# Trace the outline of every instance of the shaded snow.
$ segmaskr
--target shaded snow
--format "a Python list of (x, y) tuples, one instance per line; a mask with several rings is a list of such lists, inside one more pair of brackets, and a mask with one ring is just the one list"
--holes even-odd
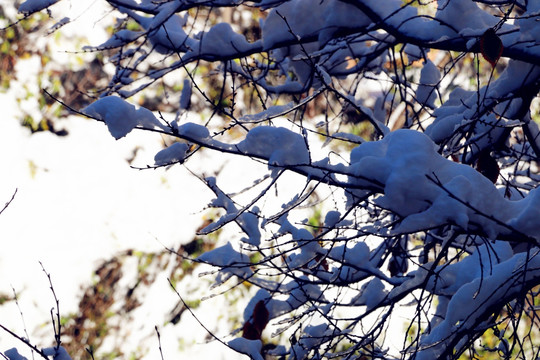
[(262, 157), (268, 159), (269, 165), (285, 166), (307, 164), (309, 163), (309, 152), (305, 142), (302, 136), (285, 128), (280, 128), (265, 126), (258, 126), (250, 131), (244, 140), (237, 145), (237, 148), (243, 153)]
[(117, 96), (107, 96), (99, 99), (82, 110), (82, 112), (99, 120), (103, 120), (106, 124), (111, 135), (116, 139), (122, 138), (132, 131), (135, 127), (139, 126), (143, 128), (150, 129), (157, 128), (163, 130), (169, 129), (159, 122), (152, 112), (143, 107), (137, 108), (133, 105)]
[(167, 165), (172, 163), (181, 162), (185, 159), (185, 157), (189, 149), (189, 144), (177, 142), (160, 151), (154, 156), (154, 160), (156, 165)]
[(60, 0), (27, 0), (21, 4), (18, 9), (19, 13), (33, 13), (42, 10), (55, 3), (59, 1)]
[(427, 60), (423, 67), (421, 71), (420, 83), (417, 89), (416, 94), (416, 98), (419, 104), (422, 104), (431, 108), (435, 107), (435, 101), (437, 98), (436, 84), (437, 85), (441, 77), (440, 71), (437, 68), (430, 60)]
[(253, 360), (263, 360), (261, 353), (262, 346), (262, 342), (259, 340), (250, 340), (243, 338), (237, 338), (228, 342), (228, 345), (239, 352), (247, 355)]

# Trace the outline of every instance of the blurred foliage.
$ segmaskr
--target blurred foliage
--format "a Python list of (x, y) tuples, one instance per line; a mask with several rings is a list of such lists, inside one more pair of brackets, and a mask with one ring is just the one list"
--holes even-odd
[[(106, 84), (107, 76), (103, 70), (103, 55), (96, 52), (92, 61), (87, 62), (80, 60), (81, 69), (75, 70), (56, 64), (48, 41), (44, 42), (46, 47), (39, 46), (37, 39), (47, 36), (42, 30), (50, 27), (53, 21), (46, 13), (39, 12), (19, 20), (8, 18), (5, 10), (6, 6), (15, 6), (11, 4), (0, 4), (0, 24), (4, 24), (4, 28), (0, 30), (0, 81), (1, 91), (9, 91), (16, 83), (17, 104), (20, 114), (19, 120), (21, 125), (29, 129), (31, 133), (46, 131), (59, 136), (67, 136), (67, 130), (58, 127), (58, 119), (70, 112), (55, 99), (60, 100), (72, 108), (79, 109), (84, 107), (93, 102), (99, 88)], [(26, 68), (22, 61), (29, 60), (34, 57), (39, 57), (38, 68)], [(19, 77), (21, 70), (27, 76), (37, 75), (33, 81), (21, 83)], [(59, 31), (48, 34), (57, 43), (65, 40)], [(30, 90), (30, 86), (37, 86), (38, 91)], [(24, 93), (17, 89), (22, 87)], [(54, 97), (49, 96), (46, 91)]]
[[(62, 341), (63, 345), (74, 359), (84, 359), (88, 350), (84, 349), (81, 344), (90, 349), (93, 354), (97, 354), (99, 359), (126, 357), (141, 358), (144, 354), (134, 353), (130, 355), (124, 354), (118, 349), (104, 353), (100, 351), (105, 339), (115, 339), (115, 343), (121, 344), (125, 339), (121, 336), (129, 336), (129, 332), (123, 332), (121, 324), (129, 321), (134, 313), (143, 303), (145, 298), (158, 276), (165, 271), (173, 286), (177, 285), (191, 274), (199, 264), (188, 259), (210, 250), (215, 246), (216, 237), (195, 237), (192, 241), (181, 245), (174, 251), (166, 249), (156, 252), (147, 252), (139, 250), (127, 250), (102, 263), (94, 272), (94, 282), (83, 290), (83, 295), (79, 303), (79, 308), (77, 312), (63, 317), (62, 324)], [(177, 324), (187, 308), (180, 300), (173, 309), (169, 309), (168, 323)], [(202, 303), (199, 298), (185, 299), (188, 308), (195, 309)], [(174, 294), (171, 288), (171, 297)]]

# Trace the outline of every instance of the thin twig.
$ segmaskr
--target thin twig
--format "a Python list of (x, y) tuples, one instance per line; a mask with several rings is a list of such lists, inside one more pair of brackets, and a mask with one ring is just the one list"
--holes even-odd
[(9, 334), (23, 343), (37, 353), (42, 357), (45, 359), (49, 360), (47, 356), (43, 353), (43, 351), (38, 348), (34, 345), (29, 342), (28, 340), (23, 338), (12, 331), (6, 327), (4, 325), (0, 324), (0, 328)]
[(191, 308), (187, 304), (182, 297), (169, 278), (167, 279), (171, 287), (177, 295), (182, 303), (183, 305), (194, 318), (207, 333), (213, 338), (227, 347), (232, 349), (231, 346), (218, 337), (204, 325), (200, 319), (196, 316)]
[(158, 346), (160, 354), (162, 360), (164, 360), (163, 351), (162, 352), (161, 337), (157, 326), (155, 326), (155, 330), (157, 335), (158, 341)]
[[(30, 337), (28, 333), (27, 328), (24, 317), (23, 313), (19, 304), (17, 294), (15, 289), (12, 285), (12, 289), (14, 296), (15, 303), (19, 311), (23, 325), (23, 330), (25, 334), (27, 340), (30, 341)], [(32, 352), (32, 359), (34, 359), (34, 352)]]
[(60, 310), (59, 301), (54, 290), (51, 277), (49, 273), (45, 269), (41, 261), (39, 263), (41, 266), (43, 271), (47, 277), (49, 282), (50, 289), (53, 295), (56, 305), (56, 319), (53, 312), (55, 308), (51, 308), (51, 317), (56, 344), (55, 348), (57, 352), (61, 345), (61, 325)]
[(5, 203), (5, 205), (1, 211), (0, 209), (0, 214), (1, 214), (7, 209), (14, 199), (16, 194), (17, 194), (18, 188), (16, 188), (11, 198), (8, 202)]

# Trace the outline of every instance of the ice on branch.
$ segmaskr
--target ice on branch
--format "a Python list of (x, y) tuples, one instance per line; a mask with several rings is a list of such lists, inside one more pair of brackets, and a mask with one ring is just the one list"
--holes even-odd
[(137, 127), (148, 129), (155, 129), (168, 130), (168, 127), (160, 123), (156, 118), (151, 111), (143, 107), (138, 108), (119, 97), (113, 96), (107, 96), (96, 101), (81, 111), (88, 116), (104, 121), (107, 126), (110, 133), (115, 139), (119, 139), (125, 136)]

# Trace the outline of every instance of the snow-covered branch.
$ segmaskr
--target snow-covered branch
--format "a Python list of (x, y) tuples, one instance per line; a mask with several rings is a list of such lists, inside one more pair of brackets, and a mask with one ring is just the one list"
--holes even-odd
[[(462, 0), (427, 2), (391, 0), (259, 0), (156, 1), (108, 0), (116, 21), (108, 41), (84, 49), (102, 54), (110, 76), (93, 103), (76, 111), (104, 123), (112, 136), (120, 141), (135, 129), (159, 134), (164, 145), (148, 168), (184, 166), (201, 180), (215, 197), (206, 205), (216, 213), (198, 232), (199, 236), (219, 236), (215, 247), (193, 257), (192, 262), (215, 269), (213, 289), (236, 280), (224, 293), (244, 287), (249, 298), (239, 326), (231, 331), (232, 337), (219, 336), (220, 342), (256, 360), (271, 356), (298, 359), (345, 358), (453, 359), (468, 351), (473, 358), (483, 351), (498, 351), (509, 359), (537, 354), (540, 344), (507, 343), (523, 334), (521, 317), (537, 330), (536, 308), (520, 308), (518, 318), (511, 315), (516, 303), (537, 295), (540, 203), (538, 161), (540, 154), (537, 95), (540, 88), (540, 3), (532, 1), (484, 1)], [(220, 157), (217, 164), (193, 171), (192, 166), (212, 156)], [(20, 10), (49, 8), (49, 2), (26, 1)], [(223, 181), (220, 171), (231, 171), (236, 175), (233, 184)], [(498, 337), (485, 340), (488, 329), (497, 329)], [(406, 332), (402, 331), (401, 319), (407, 319)]]

